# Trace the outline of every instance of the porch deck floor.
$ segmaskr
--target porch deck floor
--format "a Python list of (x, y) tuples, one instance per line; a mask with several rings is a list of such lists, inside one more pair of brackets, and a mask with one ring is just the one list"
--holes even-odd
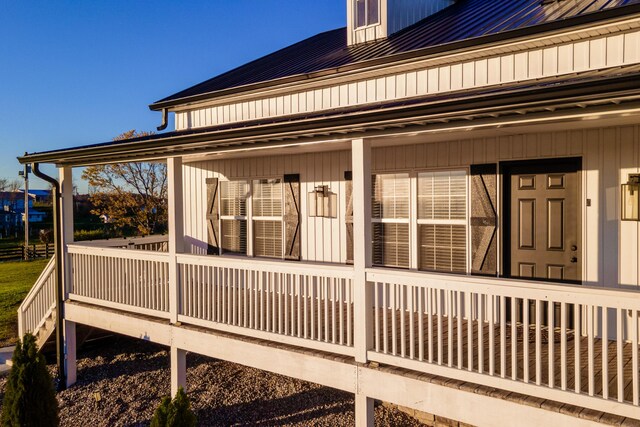
[[(567, 329), (564, 338), (560, 328), (553, 328), (552, 341), (548, 327), (540, 327), (540, 339), (537, 345), (535, 326), (525, 329), (521, 323), (517, 323), (514, 340), (510, 321), (505, 323), (504, 348), (501, 339), (501, 325), (496, 322), (491, 329), (489, 322), (482, 322), (482, 339), (478, 339), (480, 322), (454, 318), (450, 325), (447, 317), (442, 316), (441, 345), (439, 345), (437, 316), (413, 314), (413, 323), (408, 322), (410, 312), (395, 311), (396, 334), (393, 334), (393, 311), (380, 309), (374, 319), (378, 326), (374, 330), (374, 351), (393, 355), (496, 376), (501, 376), (521, 382), (525, 382), (576, 392), (576, 377), (580, 393), (618, 401), (618, 359), (622, 365), (622, 402), (631, 403), (633, 399), (632, 377), (634, 346), (628, 342), (624, 343), (619, 353), (616, 341), (604, 341), (599, 338), (592, 339), (592, 357), (589, 351), (589, 337), (581, 336), (575, 341), (574, 330)], [(471, 364), (469, 364), (469, 327), (472, 333)], [(423, 336), (422, 351), (418, 335), (422, 323)], [(593, 376), (590, 383), (589, 359), (593, 365)], [(563, 359), (561, 348), (564, 339), (566, 352)], [(383, 330), (385, 315), (387, 324), (386, 335)], [(430, 321), (432, 330), (431, 341), (428, 333)], [(490, 351), (492, 334), (494, 351)], [(578, 346), (578, 356), (576, 360), (576, 342)], [(523, 334), (527, 330), (526, 343)], [(480, 362), (480, 348), (483, 356)], [(404, 334), (400, 333), (404, 324)]]

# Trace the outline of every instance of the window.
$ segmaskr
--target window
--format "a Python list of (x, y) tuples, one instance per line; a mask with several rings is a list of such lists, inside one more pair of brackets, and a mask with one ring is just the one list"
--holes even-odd
[(425, 270), (466, 273), (467, 212), (466, 203), (466, 172), (462, 170), (419, 173), (417, 189), (418, 220), (419, 269)]
[(282, 181), (279, 179), (261, 179), (253, 181), (253, 197), (252, 201), (253, 205), (253, 234), (254, 256), (260, 256), (281, 258), (283, 255), (283, 229), (282, 225), (283, 221), (283, 194)]
[(355, 0), (355, 16), (356, 28), (372, 25), (379, 23), (379, 0)]
[(410, 181), (408, 174), (386, 174), (372, 176), (372, 209), (373, 263), (378, 265), (404, 268), (408, 268), (410, 263), (409, 210)]
[(247, 214), (248, 182), (244, 181), (222, 181), (220, 184), (220, 207), (221, 229), (221, 244), (223, 252), (229, 252), (243, 254), (247, 254)]

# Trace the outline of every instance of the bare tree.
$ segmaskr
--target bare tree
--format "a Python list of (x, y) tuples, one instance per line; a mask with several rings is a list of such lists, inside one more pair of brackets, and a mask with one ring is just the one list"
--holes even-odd
[(12, 180), (7, 183), (7, 189), (6, 191), (16, 192), (20, 190), (22, 187), (22, 183), (20, 180), (16, 179)]
[[(82, 174), (82, 178), (88, 181), (89, 185), (93, 190), (89, 197), (95, 207), (91, 213), (102, 217), (118, 229), (133, 228), (143, 235), (151, 234), (165, 230), (167, 221), (167, 187), (166, 164), (157, 162), (133, 162), (128, 163), (101, 165), (87, 167)], [(149, 133), (131, 130), (115, 138), (115, 140), (127, 139), (149, 135)]]
[(8, 186), (8, 179), (4, 178), (0, 178), (0, 191), (4, 192), (5, 191), (7, 190)]

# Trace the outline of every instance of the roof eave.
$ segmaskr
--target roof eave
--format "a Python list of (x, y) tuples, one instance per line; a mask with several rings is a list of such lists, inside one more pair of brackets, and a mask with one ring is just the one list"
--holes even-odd
[(604, 23), (626, 18), (640, 17), (640, 3), (638, 3), (578, 16), (562, 20), (553, 21), (538, 25), (463, 40), (391, 55), (385, 57), (371, 59), (333, 68), (271, 80), (180, 98), (163, 101), (158, 101), (149, 105), (149, 110), (158, 111), (184, 105), (213, 99), (226, 96), (315, 79), (345, 72), (398, 62), (445, 53), (460, 52), (473, 49), (483, 45), (490, 45), (531, 36), (535, 34), (550, 34), (591, 25), (595, 23)]

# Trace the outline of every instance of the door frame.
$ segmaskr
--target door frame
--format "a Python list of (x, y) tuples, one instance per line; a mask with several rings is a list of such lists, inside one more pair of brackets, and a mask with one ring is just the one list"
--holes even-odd
[[(572, 284), (582, 284), (584, 277), (584, 263), (583, 230), (584, 225), (582, 198), (582, 157), (565, 157), (561, 158), (553, 158), (499, 162), (501, 210), (500, 267), (501, 277), (534, 281), (554, 282)], [(542, 278), (528, 278), (512, 277), (511, 272), (511, 193), (511, 177), (516, 167), (519, 173), (534, 173), (577, 172), (577, 214), (578, 225), (577, 236), (580, 260), (580, 280), (565, 280), (559, 281)]]

